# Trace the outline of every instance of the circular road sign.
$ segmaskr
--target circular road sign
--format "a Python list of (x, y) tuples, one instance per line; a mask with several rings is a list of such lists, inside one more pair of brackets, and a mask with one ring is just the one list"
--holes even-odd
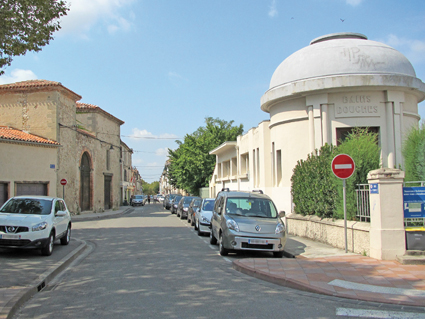
[(340, 154), (336, 156), (335, 156), (333, 160), (331, 165), (333, 173), (339, 178), (344, 179), (351, 177), (354, 172), (355, 168), (355, 164), (354, 161), (349, 155), (345, 154)]
[(61, 179), (60, 182), (61, 185), (65, 186), (67, 184), (67, 180), (65, 179)]

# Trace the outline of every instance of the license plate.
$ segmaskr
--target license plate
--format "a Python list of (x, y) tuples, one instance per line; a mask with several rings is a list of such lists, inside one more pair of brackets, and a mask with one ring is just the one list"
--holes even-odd
[(0, 234), (0, 239), (21, 239), (21, 235), (13, 234)]
[(268, 240), (260, 239), (248, 239), (248, 244), (255, 244), (262, 245), (266, 245), (268, 244)]

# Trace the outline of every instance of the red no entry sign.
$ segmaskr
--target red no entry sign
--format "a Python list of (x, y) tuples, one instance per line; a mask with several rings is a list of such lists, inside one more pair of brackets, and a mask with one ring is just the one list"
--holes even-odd
[(351, 177), (354, 172), (355, 168), (355, 164), (353, 160), (349, 155), (345, 154), (340, 154), (336, 156), (335, 156), (333, 160), (331, 165), (333, 173), (339, 178), (344, 179)]
[(67, 180), (65, 179), (61, 179), (60, 182), (61, 185), (65, 186), (67, 184)]

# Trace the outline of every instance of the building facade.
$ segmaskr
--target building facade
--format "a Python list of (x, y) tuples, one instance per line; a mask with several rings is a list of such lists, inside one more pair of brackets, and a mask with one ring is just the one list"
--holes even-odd
[[(13, 146), (9, 143), (1, 143), (10, 156), (3, 158), (0, 166), (11, 167), (8, 171), (0, 171), (0, 181), (10, 183), (8, 197), (16, 195), (15, 188), (12, 184), (20, 181), (30, 184), (47, 182), (47, 192), (40, 193), (41, 189), (28, 189), (25, 194), (34, 194), (58, 196), (63, 196), (71, 212), (78, 213), (85, 211), (103, 211), (120, 205), (120, 186), (121, 181), (120, 166), (120, 127), (124, 122), (120, 120), (96, 106), (77, 102), (82, 97), (57, 82), (42, 80), (34, 80), (0, 85), (0, 125), (14, 128), (19, 131), (43, 138), (58, 143), (57, 147), (51, 148), (44, 147), (42, 152), (34, 153), (29, 146), (22, 144), (19, 150), (12, 151)], [(45, 161), (44, 157), (48, 158), (49, 171), (37, 169), (36, 164)], [(19, 162), (20, 152), (24, 155), (29, 152), (34, 154), (32, 158), (27, 158), (27, 163)], [(60, 184), (60, 179), (66, 179), (67, 183), (65, 187)], [(22, 171), (28, 172), (24, 177), (19, 177)], [(28, 163), (33, 160), (33, 164)]]
[(261, 99), (261, 109), (270, 114), (270, 120), (262, 122), (257, 128), (253, 128), (234, 142), (225, 143), (210, 153), (217, 156), (217, 162), (210, 186), (210, 192), (213, 197), (223, 186), (244, 190), (260, 188), (273, 198), (279, 210), (292, 211), (291, 182), (292, 171), (299, 159), (306, 159), (307, 155), (327, 143), (336, 145), (355, 127), (367, 127), (378, 133), (382, 167), (403, 167), (402, 144), (405, 133), (419, 122), (418, 103), (425, 99), (425, 84), (417, 78), (412, 65), (404, 55), (385, 44), (369, 40), (364, 35), (352, 33), (338, 33), (324, 36), (313, 40), (310, 45), (292, 54), (279, 65), (272, 76), (269, 89)]

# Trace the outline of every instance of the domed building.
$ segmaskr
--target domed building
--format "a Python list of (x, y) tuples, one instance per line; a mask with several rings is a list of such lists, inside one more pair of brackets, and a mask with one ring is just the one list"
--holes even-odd
[(292, 54), (279, 65), (272, 76), (269, 89), (261, 98), (261, 109), (270, 114), (270, 120), (261, 123), (234, 142), (225, 143), (211, 152), (217, 156), (217, 163), (210, 185), (210, 195), (214, 196), (223, 187), (241, 190), (250, 190), (259, 188), (272, 197), (279, 209), (291, 212), (292, 203), (290, 190), (292, 171), (298, 160), (305, 159), (307, 155), (327, 143), (336, 145), (355, 127), (366, 127), (378, 133), (383, 167), (403, 167), (402, 144), (404, 133), (419, 122), (418, 103), (425, 99), (425, 84), (417, 78), (413, 67), (405, 56), (389, 46), (379, 42), (368, 40), (366, 36), (356, 33), (337, 33), (316, 38), (306, 47)]

